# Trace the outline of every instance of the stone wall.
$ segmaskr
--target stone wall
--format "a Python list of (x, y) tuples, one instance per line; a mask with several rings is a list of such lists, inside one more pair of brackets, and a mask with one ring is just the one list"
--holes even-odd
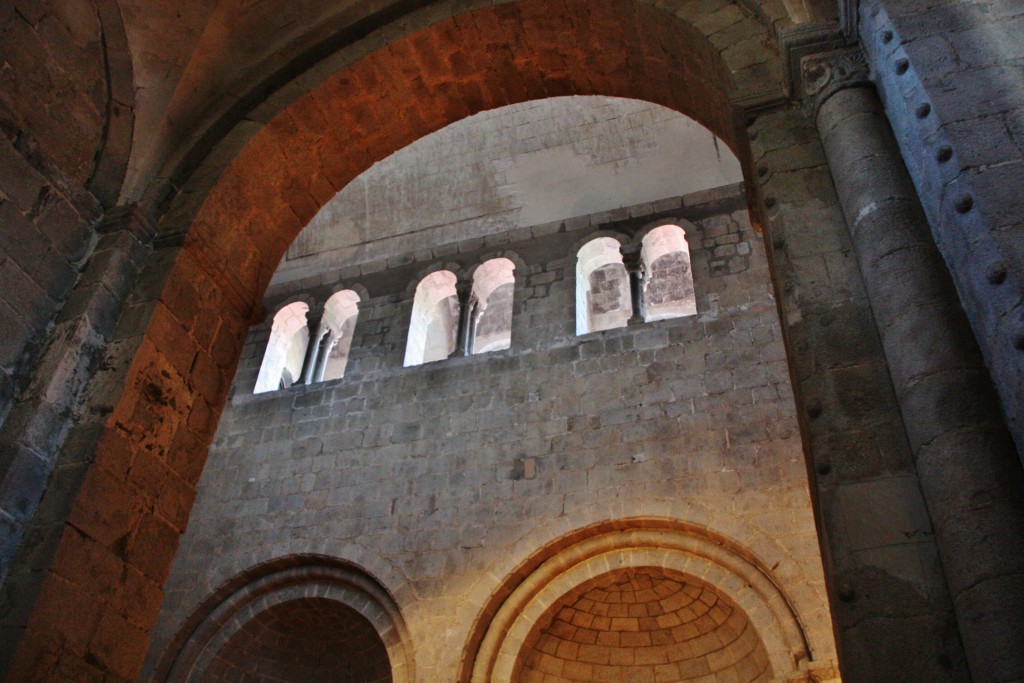
[[(737, 541), (770, 570), (798, 613), (817, 662), (834, 661), (830, 621), (792, 391), (762, 243), (751, 227), (738, 187), (666, 201), (615, 222), (600, 214), (561, 222), (529, 240), (509, 243), (501, 253), (518, 263), (511, 350), (401, 368), (415, 282), (431, 262), (415, 262), (358, 281), (367, 291), (344, 379), (260, 395), (251, 394), (269, 326), (257, 326), (251, 334), (199, 488), (198, 498), (171, 577), (146, 671), (156, 668), (182, 623), (214, 589), (257, 564), (292, 555), (326, 555), (350, 561), (381, 581), (394, 597), (408, 626), (418, 674), (424, 680), (453, 680), (480, 606), (537, 549), (583, 527), (613, 520), (654, 517), (688, 523)], [(575, 251), (597, 230), (616, 229), (628, 236), (659, 222), (681, 222), (688, 227), (699, 315), (584, 335), (574, 335)], [(749, 267), (730, 273), (712, 273), (713, 251), (703, 247), (724, 224), (749, 252)], [(496, 252), (466, 248), (442, 263), (462, 273)], [(270, 293), (283, 302), (297, 294), (287, 290)], [(307, 294), (321, 296), (344, 281)]]
[(941, 252), (949, 268), (1001, 398), (1004, 414), (1020, 455), (1024, 459), (1024, 229), (1024, 207), (1019, 199), (1024, 191), (1024, 108), (1020, 85), (1024, 78), (1024, 6), (1011, 0), (976, 3), (921, 2), (902, 3), (867, 1), (861, 14), (861, 38), (890, 121)]

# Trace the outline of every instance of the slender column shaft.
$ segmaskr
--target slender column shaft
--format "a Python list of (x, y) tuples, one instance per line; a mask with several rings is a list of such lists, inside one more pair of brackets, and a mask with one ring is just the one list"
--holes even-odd
[(309, 331), (309, 337), (301, 375), (302, 383), (307, 384), (312, 383), (320, 348), (320, 342), (327, 331), (321, 327), (321, 322), (322, 318), (319, 316), (307, 316), (307, 327)]
[(817, 124), (882, 341), (924, 493), (972, 675), (976, 681), (1019, 680), (1024, 677), (1024, 474), (999, 409), (1000, 405), (948, 273), (940, 255), (874, 87), (858, 81), (847, 88), (827, 90), (818, 102)]
[(322, 347), (318, 353), (315, 372), (314, 371), (313, 381), (318, 383), (323, 381), (329, 357), (338, 340), (332, 332), (323, 337), (321, 344)]
[(632, 314), (628, 322), (630, 324), (639, 324), (645, 321), (644, 311), (643, 290), (644, 265), (640, 250), (623, 251), (623, 262), (629, 275), (631, 296)]
[(459, 301), (459, 316), (455, 355), (458, 356), (465, 356), (470, 355), (470, 345), (469, 341), (471, 314), (471, 310), (473, 306), (472, 295), (472, 283), (460, 283), (457, 288), (457, 293)]

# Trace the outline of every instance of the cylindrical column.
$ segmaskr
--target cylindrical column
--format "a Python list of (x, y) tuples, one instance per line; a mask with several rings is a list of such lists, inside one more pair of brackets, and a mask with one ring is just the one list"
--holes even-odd
[(470, 355), (470, 343), (469, 336), (470, 332), (471, 310), (473, 306), (472, 283), (460, 283), (457, 286), (457, 294), (459, 302), (459, 315), (455, 355), (458, 356), (465, 356)]
[(629, 250), (622, 248), (623, 262), (629, 276), (630, 283), (632, 314), (627, 324), (633, 325), (645, 323), (643, 293), (644, 265), (639, 246)]
[(338, 337), (331, 331), (322, 338), (321, 345), (321, 349), (319, 350), (312, 382), (318, 383), (323, 381), (329, 356), (338, 342)]
[(1024, 473), (1002, 416), (998, 399), (888, 123), (882, 104), (854, 52), (842, 52), (805, 58), (804, 71), (808, 94), (816, 97), (816, 121), (880, 334), (932, 523), (970, 668), (975, 681), (1004, 681), (1024, 679), (1024, 514)]
[(307, 328), (309, 333), (309, 337), (301, 374), (302, 382), (307, 385), (312, 383), (318, 356), (320, 349), (320, 342), (327, 331), (322, 325), (322, 314), (307, 313)]

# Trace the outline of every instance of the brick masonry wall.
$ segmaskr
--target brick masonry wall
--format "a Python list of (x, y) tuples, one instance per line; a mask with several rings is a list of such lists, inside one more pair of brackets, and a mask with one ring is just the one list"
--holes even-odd
[[(425, 263), (383, 271), (359, 281), (372, 297), (362, 309), (345, 379), (256, 396), (250, 394), (269, 326), (254, 327), (236, 377), (234, 397), (224, 415), (198, 490), (198, 499), (170, 579), (147, 667), (150, 671), (183, 621), (214, 588), (255, 564), (290, 554), (320, 553), (343, 558), (367, 569), (391, 591), (404, 613), (423, 680), (453, 680), (478, 607), (525, 557), (547, 542), (595, 522), (639, 516), (665, 517), (691, 522), (739, 540), (769, 567), (792, 600), (822, 661), (834, 658), (831, 625), (785, 353), (763, 247), (750, 225), (738, 188), (664, 202), (660, 217), (690, 220), (698, 233), (690, 237), (699, 315), (577, 337), (574, 333), (575, 249), (598, 227), (635, 231), (659, 218), (650, 204), (644, 215), (592, 225), (594, 216), (565, 221), (529, 241), (506, 245), (521, 264), (516, 283), (512, 349), (503, 352), (443, 361), (416, 368), (401, 368), (414, 284)], [(710, 227), (730, 223), (750, 253), (746, 270), (712, 274), (713, 253), (703, 246)], [(477, 247), (447, 257), (468, 268), (494, 253)]]

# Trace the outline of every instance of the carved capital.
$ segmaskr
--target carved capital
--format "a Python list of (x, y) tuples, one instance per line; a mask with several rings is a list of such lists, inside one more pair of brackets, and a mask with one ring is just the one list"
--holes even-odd
[(623, 258), (623, 264), (628, 273), (632, 274), (636, 274), (642, 279), (644, 275), (645, 267), (640, 246), (638, 245), (629, 245), (621, 248), (620, 252)]
[(801, 74), (804, 96), (817, 112), (823, 102), (840, 90), (851, 87), (858, 87), (871, 85), (870, 70), (865, 55), (859, 47), (838, 50), (804, 56), (801, 61)]

